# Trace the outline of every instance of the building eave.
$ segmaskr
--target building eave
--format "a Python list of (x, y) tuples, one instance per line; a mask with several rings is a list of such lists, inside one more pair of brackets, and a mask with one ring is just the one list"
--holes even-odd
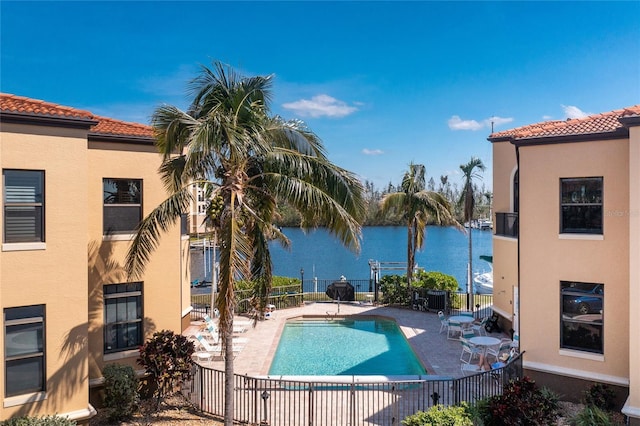
[(130, 143), (148, 145), (154, 145), (156, 139), (149, 137), (132, 135), (110, 134), (90, 132), (88, 135), (88, 140), (91, 142), (102, 142), (125, 143)]
[(49, 116), (19, 112), (3, 111), (0, 114), (0, 122), (5, 123), (9, 123), (33, 125), (59, 127), (82, 129), (88, 130), (99, 122), (93, 119), (80, 117), (54, 116)]

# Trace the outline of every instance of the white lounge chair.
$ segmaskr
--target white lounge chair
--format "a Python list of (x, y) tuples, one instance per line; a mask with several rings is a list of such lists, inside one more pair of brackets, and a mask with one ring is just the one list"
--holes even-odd
[[(214, 327), (212, 323), (205, 323), (205, 330), (203, 330), (208, 338), (214, 345), (218, 345), (220, 342), (220, 337), (219, 330)], [(234, 344), (244, 344), (248, 342), (247, 338), (233, 336), (233, 340)]]
[[(224, 353), (221, 346), (217, 345), (212, 346), (205, 338), (201, 333), (198, 333), (194, 336), (200, 345), (204, 350), (202, 351), (196, 351), (195, 355), (200, 361), (205, 359), (209, 361), (215, 357), (223, 357)], [(232, 349), (234, 357), (245, 347), (241, 346), (237, 346), (233, 345)]]
[[(218, 329), (217, 323), (207, 315), (205, 313), (204, 317), (204, 320), (206, 325), (208, 329), (213, 327), (214, 331)], [(237, 324), (234, 318), (233, 333), (243, 333), (247, 331), (247, 326), (244, 324)]]

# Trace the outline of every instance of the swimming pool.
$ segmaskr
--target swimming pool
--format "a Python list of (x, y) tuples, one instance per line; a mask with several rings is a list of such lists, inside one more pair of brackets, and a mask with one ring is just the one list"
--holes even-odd
[(404, 375), (426, 375), (426, 370), (418, 359), (395, 321), (378, 317), (347, 317), (338, 319), (299, 319), (287, 321), (282, 334), (273, 360), (269, 370), (269, 375), (383, 375), (387, 376)]

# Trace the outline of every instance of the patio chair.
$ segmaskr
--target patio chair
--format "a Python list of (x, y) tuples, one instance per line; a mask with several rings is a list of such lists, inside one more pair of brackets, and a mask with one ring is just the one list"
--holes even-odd
[(461, 316), (465, 316), (472, 317), (473, 319), (474, 315), (473, 312), (466, 311), (462, 311), (458, 314)]
[(462, 328), (461, 335), (461, 339), (469, 339), (476, 336), (474, 332), (473, 329), (469, 328)]
[(479, 335), (486, 335), (486, 333), (485, 326), (489, 318), (490, 317), (484, 317), (477, 323), (472, 323), (471, 326), (472, 330)]
[(462, 328), (460, 323), (458, 322), (452, 321), (448, 321), (448, 325), (447, 336), (448, 339), (458, 339), (460, 334), (462, 333)]
[(486, 357), (492, 356), (498, 361), (502, 352), (508, 351), (511, 347), (512, 341), (509, 339), (504, 339), (497, 345), (488, 347), (486, 350)]
[[(481, 348), (474, 345), (465, 338), (461, 338), (460, 340), (462, 348), (460, 359), (463, 363), (471, 364), (472, 359), (477, 356), (479, 356), (482, 352)], [(465, 358), (468, 356), (468, 359)]]
[(441, 323), (440, 333), (441, 333), (448, 328), (448, 322), (442, 310), (437, 313)]

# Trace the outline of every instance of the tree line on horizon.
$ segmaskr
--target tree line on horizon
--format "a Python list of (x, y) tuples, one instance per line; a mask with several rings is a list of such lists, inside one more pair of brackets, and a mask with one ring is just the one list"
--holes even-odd
[[(403, 226), (407, 223), (400, 214), (383, 214), (381, 204), (384, 197), (389, 194), (402, 191), (402, 185), (389, 182), (385, 188), (376, 188), (372, 181), (365, 180), (363, 185), (364, 189), (364, 199), (366, 207), (366, 214), (362, 226)], [(464, 217), (464, 204), (460, 203), (464, 182), (459, 186), (457, 182), (452, 182), (448, 175), (441, 175), (438, 184), (431, 176), (426, 185), (426, 190), (440, 193), (449, 203), (452, 207), (454, 216), (461, 224), (465, 222)], [(474, 217), (491, 219), (490, 212), (493, 193), (487, 189), (484, 183), (479, 184), (473, 182), (473, 195), (475, 199), (475, 206)], [(278, 214), (275, 224), (280, 227), (299, 227), (301, 223), (301, 217), (296, 209), (284, 202), (279, 201), (277, 207)]]

